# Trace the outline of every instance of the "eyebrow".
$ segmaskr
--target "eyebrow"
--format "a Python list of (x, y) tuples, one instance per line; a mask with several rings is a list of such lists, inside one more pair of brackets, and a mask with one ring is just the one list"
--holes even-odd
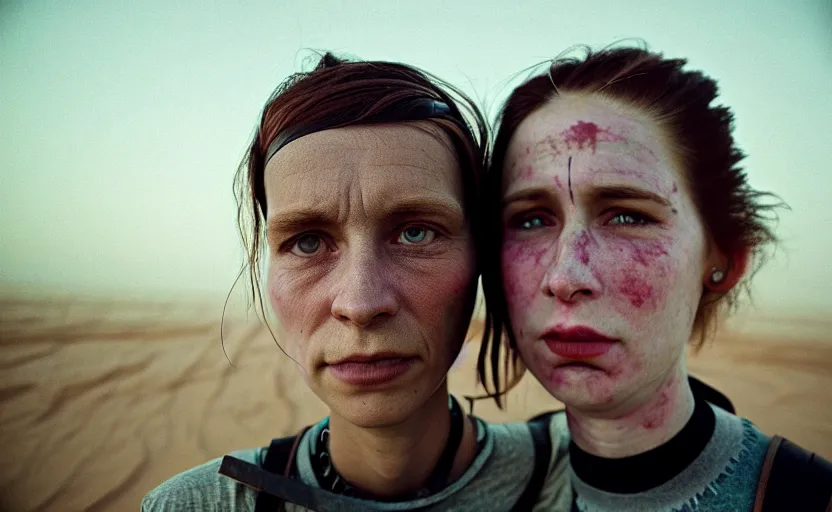
[(270, 238), (279, 233), (296, 232), (306, 230), (313, 227), (330, 226), (334, 224), (335, 220), (331, 214), (323, 210), (312, 208), (302, 208), (273, 215), (267, 222), (266, 227), (267, 238)]
[(423, 198), (409, 198), (395, 202), (390, 207), (386, 208), (384, 213), (386, 216), (401, 217), (405, 217), (419, 215), (434, 216), (451, 218), (462, 216), (464, 212), (462, 207), (457, 201), (453, 201), (442, 198)]
[(598, 199), (624, 199), (647, 200), (652, 201), (667, 207), (671, 207), (671, 202), (667, 199), (657, 194), (640, 188), (624, 186), (604, 186), (595, 189), (595, 194)]
[(548, 198), (552, 195), (544, 188), (535, 188), (524, 189), (513, 193), (505, 197), (501, 201), (501, 207), (513, 202), (526, 200), (527, 201), (536, 201)]
[[(336, 212), (324, 210), (319, 208), (300, 208), (284, 212), (278, 212), (267, 221), (266, 227), (267, 237), (278, 233), (297, 232), (316, 227), (334, 226), (338, 221)], [(385, 206), (381, 213), (381, 217), (410, 217), (420, 215), (424, 216), (443, 217), (450, 221), (462, 216), (463, 210), (459, 202), (438, 198), (415, 197), (397, 201), (388, 206)]]
[[(604, 186), (600, 187), (593, 187), (592, 195), (598, 199), (603, 200), (621, 199), (638, 200), (646, 200), (655, 202), (663, 206), (670, 207), (672, 206), (669, 200), (657, 194), (637, 187), (621, 186)], [(505, 197), (501, 202), (501, 206), (505, 206), (510, 203), (517, 201), (536, 201), (551, 197), (550, 192), (545, 188), (529, 188), (511, 194)]]

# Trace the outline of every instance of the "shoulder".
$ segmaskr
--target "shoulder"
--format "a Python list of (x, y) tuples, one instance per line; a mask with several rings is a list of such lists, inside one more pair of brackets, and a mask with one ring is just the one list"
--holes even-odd
[[(520, 477), (528, 467), (538, 467), (540, 471), (545, 471), (538, 496), (533, 510), (568, 510), (572, 498), (571, 490), (568, 458), (569, 434), (565, 412), (560, 410), (538, 415), (527, 422), (496, 425), (490, 427), (497, 432), (502, 432), (502, 443), (512, 438), (518, 447), (514, 449), (524, 455), (520, 464), (523, 468), (517, 467), (510, 472)], [(529, 463), (548, 450), (548, 460), (541, 461), (541, 465)], [(532, 434), (533, 429), (539, 429), (538, 439)], [(541, 446), (541, 441), (549, 446)]]
[(535, 510), (569, 510), (572, 502), (572, 491), (569, 467), (569, 458), (568, 451), (570, 438), (565, 410), (558, 410), (539, 415), (531, 420), (530, 423), (542, 423), (548, 433), (551, 444), (551, 453), (546, 476)]
[[(145, 512), (222, 510), (236, 511), (253, 509), (256, 493), (250, 489), (230, 479), (218, 474), (221, 458), (217, 458), (178, 474), (167, 480), (148, 493), (141, 502), (141, 511)], [(256, 464), (260, 464), (263, 447), (233, 452), (229, 455)]]
[(736, 447), (739, 451), (751, 456), (746, 457), (747, 461), (756, 466), (762, 464), (762, 460), (768, 448), (771, 438), (761, 431), (748, 419), (738, 416), (719, 407), (711, 404), (713, 410), (717, 421), (717, 432), (726, 436), (733, 431), (735, 440)]
[(547, 442), (551, 447), (552, 459), (558, 458), (564, 451), (568, 451), (569, 434), (564, 411), (556, 411), (542, 414), (526, 422), (498, 423), (489, 423), (479, 420), (484, 426), (489, 436), (493, 438), (497, 449), (503, 452), (507, 451), (516, 452), (525, 457), (536, 453), (541, 450), (540, 442)]

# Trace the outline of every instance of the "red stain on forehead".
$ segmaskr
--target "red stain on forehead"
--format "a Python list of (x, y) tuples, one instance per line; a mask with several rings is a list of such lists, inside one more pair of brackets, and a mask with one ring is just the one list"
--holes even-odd
[(606, 129), (600, 128), (594, 122), (578, 121), (560, 134), (567, 147), (577, 146), (577, 149), (591, 148), (593, 153), (596, 151), (598, 142), (619, 142), (624, 140), (624, 138)]
[(599, 130), (598, 126), (594, 123), (590, 122), (579, 121), (563, 132), (563, 139), (569, 144), (575, 143), (580, 149), (586, 145), (590, 146), (595, 151), (597, 145)]

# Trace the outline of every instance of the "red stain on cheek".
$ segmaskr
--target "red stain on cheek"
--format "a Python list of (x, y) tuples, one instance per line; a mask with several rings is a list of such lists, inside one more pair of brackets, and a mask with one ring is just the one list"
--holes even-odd
[(561, 181), (560, 180), (558, 175), (555, 175), (554, 180), (556, 186), (559, 190), (563, 190), (563, 186)]
[(612, 288), (624, 302), (621, 308), (622, 313), (631, 307), (640, 308), (646, 307), (653, 308), (657, 305), (666, 287), (664, 282), (669, 270), (668, 263), (664, 257), (668, 254), (667, 241), (663, 240), (643, 240), (624, 239), (615, 241), (617, 248), (613, 251), (618, 255), (610, 264), (617, 270), (611, 277)]
[(611, 142), (615, 142), (623, 140), (623, 138), (605, 129), (599, 128), (595, 123), (582, 121), (578, 122), (562, 132), (561, 135), (568, 148), (574, 144), (579, 150), (585, 147), (591, 148), (593, 153), (595, 153), (598, 141)]
[(629, 252), (633, 260), (643, 266), (650, 266), (654, 264), (657, 259), (668, 254), (666, 243), (661, 240), (628, 240), (629, 246)]
[(630, 273), (629, 273), (622, 278), (619, 288), (619, 292), (629, 300), (633, 307), (640, 308), (646, 304), (654, 302), (654, 289), (650, 284), (642, 280)]
[(672, 193), (676, 193), (678, 192), (678, 188), (676, 183), (674, 182), (672, 189)]

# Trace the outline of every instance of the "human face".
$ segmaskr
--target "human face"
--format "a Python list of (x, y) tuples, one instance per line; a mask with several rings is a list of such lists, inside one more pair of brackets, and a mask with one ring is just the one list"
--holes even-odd
[(473, 244), (463, 210), (463, 188), (460, 168), (445, 136), (430, 125), (400, 124), (332, 129), (308, 135), (285, 146), (268, 162), (265, 172), (269, 258), (268, 279), (269, 298), (277, 320), (278, 337), (289, 355), (296, 360), (308, 385), (335, 413), (353, 424), (368, 427), (389, 426), (406, 420), (443, 386), (446, 374), (460, 349), (470, 320), (476, 291), (476, 274)]
[(704, 230), (666, 133), (645, 114), (608, 99), (563, 94), (525, 118), (511, 139), (503, 172), (503, 239), (501, 267), (511, 323), (522, 360), (549, 392), (567, 405), (584, 411), (626, 411), (645, 402), (684, 367), (684, 347), (691, 334), (694, 317), (701, 297), (707, 256)]

